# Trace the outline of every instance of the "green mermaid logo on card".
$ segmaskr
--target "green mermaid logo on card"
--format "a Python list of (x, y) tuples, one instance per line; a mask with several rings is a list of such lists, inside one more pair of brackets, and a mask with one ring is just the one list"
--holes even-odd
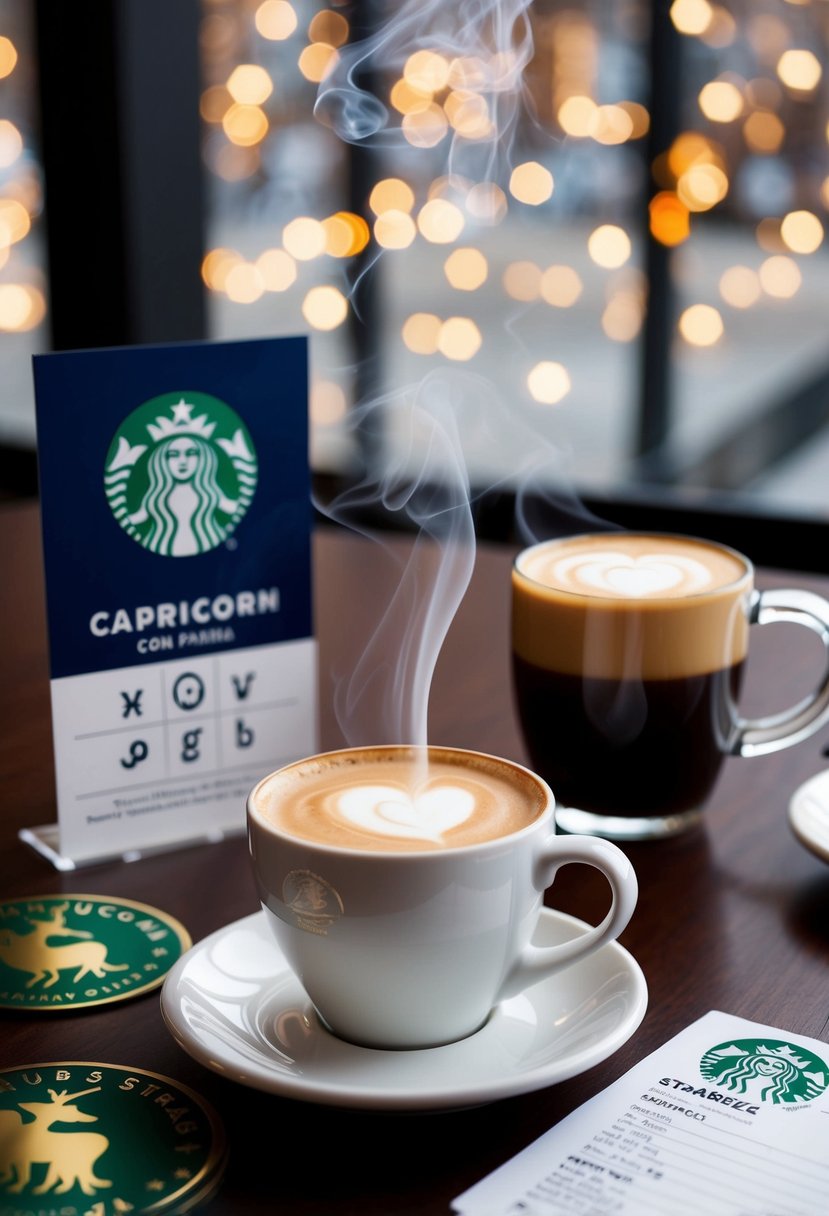
[(239, 416), (223, 401), (202, 392), (161, 394), (140, 406), (123, 421), (113, 438), (106, 459), (104, 487), (111, 510), (123, 529), (144, 548), (165, 557), (185, 557), (209, 552), (227, 539), (248, 509), (256, 488), (259, 467), (251, 437)]
[(829, 1083), (829, 1069), (822, 1059), (803, 1048), (784, 1041), (765, 1039), (761, 1040), (740, 1040), (721, 1044), (708, 1050), (701, 1059), (700, 1068), (703, 1077), (739, 1095), (745, 1094), (773, 1104), (809, 1102), (823, 1093)]

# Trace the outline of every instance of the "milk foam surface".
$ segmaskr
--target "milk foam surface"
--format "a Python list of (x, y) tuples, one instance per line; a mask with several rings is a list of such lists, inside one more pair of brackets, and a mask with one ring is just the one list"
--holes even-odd
[(328, 845), (376, 851), (412, 851), (456, 848), (511, 834), (537, 819), (546, 804), (543, 788), (520, 770), (483, 756), (472, 762), (453, 761), (447, 749), (433, 749), (428, 766), (414, 752), (377, 748), (331, 753), (292, 765), (267, 779), (253, 792), (257, 812), (288, 834)]
[(680, 536), (618, 532), (584, 535), (535, 545), (519, 555), (512, 573), (512, 647), (519, 659), (547, 671), (588, 678), (617, 680), (670, 679), (708, 674), (734, 666), (745, 658), (748, 640), (748, 602), (754, 578), (749, 563), (724, 546)]
[(682, 538), (634, 535), (621, 533), (576, 538), (535, 547), (522, 556), (518, 564), (521, 573), (544, 586), (564, 591), (622, 599), (652, 599), (684, 597), (724, 587), (739, 580), (745, 572), (745, 566), (728, 551)]

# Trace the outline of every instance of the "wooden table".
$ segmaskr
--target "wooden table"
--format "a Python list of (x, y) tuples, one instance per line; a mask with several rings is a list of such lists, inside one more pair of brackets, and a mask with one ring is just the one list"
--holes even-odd
[[(826, 729), (794, 748), (765, 757), (727, 760), (701, 831), (672, 841), (623, 845), (639, 876), (640, 903), (621, 941), (641, 964), (649, 986), (649, 1006), (641, 1027), (615, 1055), (574, 1079), (540, 1091), (463, 1111), (423, 1115), (359, 1113), (274, 1097), (227, 1080), (198, 1064), (175, 1044), (161, 1019), (158, 990), (118, 1004), (48, 1016), (0, 1016), (0, 1069), (53, 1060), (92, 1060), (145, 1068), (179, 1080), (212, 1102), (226, 1125), (231, 1153), (223, 1186), (205, 1209), (212, 1213), (306, 1216), (446, 1216), (453, 1197), (518, 1151), (702, 1013), (715, 1008), (829, 1042), (829, 868), (795, 841), (787, 822), (787, 803), (796, 786), (825, 767)], [(9, 505), (0, 512), (0, 789), (0, 899), (80, 891), (130, 898), (162, 908), (185, 924), (195, 941), (257, 909), (244, 838), (61, 875), (17, 839), (18, 829), (56, 820), (39, 522), (35, 504)], [(441, 652), (430, 696), (430, 741), (497, 753), (526, 762), (510, 699), (508, 642), (510, 548), (481, 544), (471, 585)], [(376, 544), (323, 528), (314, 537), (316, 631), (320, 647), (320, 741), (327, 749), (343, 742), (331, 708), (332, 672), (352, 664), (393, 582)], [(782, 709), (811, 688), (821, 659), (818, 640), (803, 629), (781, 625), (753, 632), (743, 710), (753, 713)], [(606, 898), (603, 882), (569, 866), (555, 883), (555, 906), (588, 921), (599, 918)], [(800, 585), (829, 594), (829, 580), (762, 571), (759, 585)], [(391, 546), (404, 555), (411, 541), (395, 537)]]

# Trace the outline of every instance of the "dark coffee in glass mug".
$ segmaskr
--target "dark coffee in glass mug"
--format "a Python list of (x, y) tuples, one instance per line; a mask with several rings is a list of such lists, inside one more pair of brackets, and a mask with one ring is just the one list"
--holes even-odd
[(827, 648), (829, 603), (805, 590), (756, 592), (751, 562), (737, 551), (707, 540), (664, 534), (608, 532), (543, 542), (521, 552), (512, 571), (512, 657), (516, 704), (532, 767), (550, 783), (558, 804), (557, 821), (561, 830), (632, 839), (672, 835), (696, 824), (727, 754), (753, 755), (791, 745), (817, 730), (829, 715), (829, 670), (825, 669), (816, 692), (787, 714), (751, 721), (740, 718), (737, 707), (751, 624), (783, 619), (800, 622), (820, 633)]

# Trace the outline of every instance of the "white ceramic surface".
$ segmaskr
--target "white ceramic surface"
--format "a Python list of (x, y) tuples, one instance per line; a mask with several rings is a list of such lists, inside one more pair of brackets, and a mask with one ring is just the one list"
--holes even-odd
[[(481, 1028), (497, 1005), (545, 977), (551, 977), (621, 936), (637, 904), (638, 881), (629, 857), (613, 843), (593, 836), (555, 834), (553, 792), (541, 777), (513, 761), (463, 749), (432, 747), (420, 753), (421, 762), (443, 773), (427, 785), (445, 811), (453, 793), (468, 787), (474, 795), (463, 816), (491, 805), (496, 818), (509, 806), (506, 794), (491, 794), (487, 772), (518, 799), (520, 825), (463, 844), (425, 847), (435, 824), (422, 822), (423, 801), (403, 807), (404, 790), (414, 783), (418, 751), (408, 745), (347, 748), (302, 760), (263, 778), (247, 799), (248, 840), (257, 893), (272, 935), (325, 1024), (344, 1041), (384, 1049), (422, 1049), (464, 1039)], [(612, 895), (606, 915), (595, 927), (562, 943), (541, 947), (531, 942), (545, 890), (553, 885), (559, 868), (570, 863), (602, 872)], [(353, 809), (342, 802), (353, 794), (366, 820), (355, 833), (363, 841), (388, 841), (389, 822), (400, 812), (419, 835), (412, 851), (311, 840), (283, 822), (274, 807), (304, 805), (304, 779), (326, 797), (313, 810), (340, 833), (354, 827)], [(378, 779), (378, 757), (389, 766)]]
[(796, 790), (790, 801), (789, 808), (789, 823), (795, 835), (805, 847), (824, 860), (829, 861), (829, 770), (818, 774), (807, 781)]
[[(616, 942), (609, 944), (555, 976), (502, 1003), (481, 1030), (460, 1042), (422, 1050), (385, 1051), (355, 1046), (333, 1036), (321, 1024), (308, 999), (278, 949), (260, 911), (227, 926), (194, 945), (169, 972), (161, 990), (161, 1009), (166, 1024), (181, 1048), (209, 1069), (241, 1084), (288, 1098), (350, 1108), (409, 1111), (463, 1108), (541, 1089), (585, 1071), (613, 1054), (638, 1029), (647, 1008), (647, 985), (639, 964)], [(571, 917), (544, 908), (532, 942), (551, 946), (588, 932), (589, 926)]]

